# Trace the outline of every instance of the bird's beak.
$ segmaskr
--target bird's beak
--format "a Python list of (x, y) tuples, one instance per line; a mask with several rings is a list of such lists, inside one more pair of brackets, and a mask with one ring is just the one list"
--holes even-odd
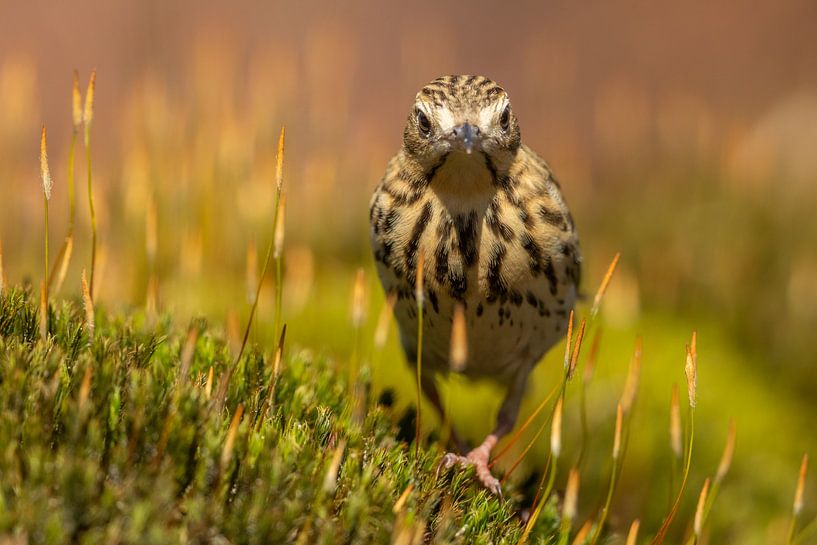
[(479, 142), (480, 136), (480, 128), (467, 122), (454, 127), (453, 132), (455, 141), (467, 154), (471, 153), (475, 146)]

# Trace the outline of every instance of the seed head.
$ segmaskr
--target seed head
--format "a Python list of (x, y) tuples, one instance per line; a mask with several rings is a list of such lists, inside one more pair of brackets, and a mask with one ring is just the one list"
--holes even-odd
[(86, 319), (86, 326), (88, 331), (89, 339), (93, 338), (95, 326), (95, 316), (93, 300), (90, 292), (85, 269), (83, 269), (81, 276), (82, 291), (83, 301)]
[(346, 446), (346, 439), (342, 439), (335, 448), (331, 462), (323, 481), (323, 488), (324, 492), (331, 494), (335, 492), (337, 482), (337, 478), (340, 466)]
[(285, 232), (285, 224), (286, 194), (282, 193), (279, 200), (277, 217), (275, 229), (273, 258), (278, 259), (282, 256)]
[(705, 513), (705, 506), (710, 483), (710, 479), (707, 478), (700, 493), (698, 502), (694, 518), (694, 532), (699, 541), (701, 537)]
[(587, 384), (591, 381), (597, 360), (601, 337), (602, 337), (602, 329), (598, 328), (593, 338), (589, 354), (584, 367), (583, 378), (584, 383)]
[(599, 310), (602, 299), (608, 287), (616, 268), (618, 262), (620, 258), (620, 253), (617, 252), (609, 266), (607, 271), (603, 279), (595, 296), (591, 312), (591, 318), (595, 318)]
[(621, 449), (621, 441), (623, 421), (623, 412), (621, 402), (617, 406), (615, 427), (613, 447), (612, 452), (612, 457), (615, 461), (619, 458)]
[(682, 442), (681, 421), (680, 412), (679, 393), (677, 384), (673, 384), (670, 413), (670, 433), (671, 445), (673, 452), (677, 458), (680, 458), (682, 454)]
[(388, 293), (388, 295), (379, 315), (374, 338), (374, 344), (377, 349), (381, 349), (385, 346), (388, 336), (390, 320), (394, 306), (398, 295), (394, 292)]
[(398, 499), (393, 506), (392, 511), (395, 515), (396, 514), (400, 513), (403, 509), (408, 498), (413, 490), (414, 486), (413, 484), (409, 484), (406, 488), (401, 494)]
[(452, 371), (459, 373), (464, 372), (468, 356), (466, 322), (463, 304), (457, 303), (454, 308), (454, 312), (452, 324), (450, 347), (450, 366)]
[(275, 379), (279, 375), (285, 341), (286, 338), (287, 326), (288, 325), (284, 324), (282, 330), (276, 350), (274, 357), (273, 363), (272, 378)]
[(190, 326), (180, 357), (180, 369), (179, 376), (182, 381), (186, 381), (187, 377), (195, 352), (196, 343), (198, 335), (198, 328), (193, 325)]
[(145, 240), (147, 260), (151, 267), (155, 264), (158, 244), (157, 225), (157, 209), (155, 197), (151, 196), (148, 201), (146, 209), (145, 226), (145, 230), (146, 236)]
[(415, 287), (415, 298), (418, 307), (422, 307), (424, 302), (424, 254), (420, 252), (417, 259)]
[(804, 501), (805, 482), (808, 468), (808, 454), (804, 454), (801, 464), (793, 505), (793, 513), (796, 518), (802, 512)]
[(578, 361), (586, 326), (586, 320), (587, 319), (583, 318), (580, 325), (575, 344), (573, 350), (570, 365), (568, 371), (568, 379), (571, 379), (575, 371)]
[(73, 129), (76, 134), (82, 124), (83, 119), (82, 102), (81, 92), (79, 82), (79, 75), (77, 70), (74, 70), (73, 77), (72, 100), (72, 113)]
[(212, 365), (209, 370), (204, 389), (205, 397), (206, 399), (210, 399), (212, 391), (213, 384), (214, 378), (214, 370)]
[(642, 355), (642, 342), (640, 337), (636, 339), (636, 344), (633, 356), (629, 368), (621, 401), (622, 408), (625, 413), (629, 413), (633, 404), (637, 393), (639, 381)]
[(78, 405), (80, 410), (82, 410), (87, 402), (90, 395), (93, 370), (90, 364), (86, 366), (82, 382), (80, 388), (78, 398)]
[(636, 545), (640, 525), (640, 521), (636, 518), (631, 525), (628, 534), (626, 541), (626, 545)]
[(687, 381), (689, 404), (692, 409), (694, 409), (696, 405), (697, 379), (697, 365), (691, 349), (687, 346), (686, 353), (685, 372)]
[(568, 326), (566, 336), (566, 343), (564, 361), (564, 367), (565, 373), (569, 371), (571, 355), (572, 335), (573, 331), (574, 319), (574, 312), (571, 308), (568, 321)]
[(3, 253), (2, 240), (0, 240), (0, 293), (1, 295), (4, 289), (4, 280), (3, 257)]
[(720, 482), (728, 472), (732, 462), (736, 439), (736, 424), (734, 419), (731, 419), (730, 421), (727, 439), (718, 468), (715, 479), (715, 482)]
[(552, 422), (551, 437), (551, 451), (554, 458), (558, 459), (561, 449), (561, 436), (563, 405), (563, 397), (560, 397), (557, 401), (555, 408)]
[(243, 404), (240, 404), (237, 408), (228, 430), (221, 458), (221, 464), (222, 468), (225, 468), (232, 458), (232, 454), (234, 447), (236, 434), (244, 411)]
[(363, 268), (358, 268), (356, 275), (353, 291), (352, 316), (352, 323), (354, 328), (357, 329), (361, 327), (365, 318), (365, 273)]
[(281, 129), (278, 142), (276, 162), (276, 187), (278, 192), (282, 191), (283, 181), (283, 163), (285, 148), (285, 126), (282, 126)]
[(563, 516), (566, 520), (571, 521), (577, 516), (577, 506), (579, 487), (579, 473), (577, 469), (573, 467), (570, 471), (567, 483), (563, 508)]
[(250, 241), (247, 246), (246, 257), (245, 285), (247, 301), (251, 305), (254, 301), (258, 283), (258, 261), (257, 250), (254, 242)]
[(86, 129), (86, 135), (89, 130), (93, 120), (94, 95), (95, 91), (96, 70), (93, 70), (90, 77), (86, 94), (83, 113), (83, 119)]
[(41, 131), (40, 154), (40, 163), (41, 177), (44, 194), (47, 201), (50, 200), (53, 183), (48, 162), (46, 138), (46, 128), (44, 124)]

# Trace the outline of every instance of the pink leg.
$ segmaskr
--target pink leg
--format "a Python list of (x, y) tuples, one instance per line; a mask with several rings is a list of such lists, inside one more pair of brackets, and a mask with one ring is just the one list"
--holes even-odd
[(463, 465), (473, 465), (478, 479), (491, 492), (501, 497), (502, 495), (500, 483), (492, 474), (488, 466), (490, 459), (491, 452), (501, 437), (513, 430), (518, 413), (522, 396), (527, 382), (527, 372), (519, 376), (510, 387), (500, 409), (495, 430), (485, 438), (481, 445), (472, 450), (465, 456), (449, 453), (444, 456), (441, 463), (441, 467), (450, 468), (456, 463)]

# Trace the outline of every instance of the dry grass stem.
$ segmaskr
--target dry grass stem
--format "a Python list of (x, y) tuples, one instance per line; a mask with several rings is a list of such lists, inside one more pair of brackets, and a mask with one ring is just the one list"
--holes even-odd
[(617, 252), (609, 266), (595, 296), (591, 312), (591, 319), (593, 319), (597, 316), (602, 300), (612, 278), (620, 258), (620, 252)]
[(96, 72), (94, 69), (91, 74), (87, 88), (83, 113), (84, 135), (84, 139), (86, 150), (88, 201), (92, 235), (90, 277), (90, 294), (95, 298), (95, 277), (97, 242), (97, 225), (94, 204), (92, 180), (90, 138), (91, 127), (93, 118), (93, 109), (95, 88)]
[(424, 254), (421, 250), (417, 259), (415, 282), (415, 294), (418, 316), (417, 349), (416, 374), (416, 418), (415, 441), (415, 457), (419, 459), (419, 455), (422, 421), (421, 423), (422, 409), (422, 366), (423, 332), (424, 281)]
[(48, 311), (49, 261), (49, 203), (51, 196), (53, 183), (48, 162), (46, 138), (46, 128), (44, 124), (41, 131), (40, 150), (40, 165), (41, 177), (44, 199), (43, 198), (44, 216), (44, 274), (41, 286), (41, 314), (40, 331), (42, 339), (45, 340), (48, 330)]
[(457, 303), (454, 308), (454, 312), (451, 331), (450, 352), (449, 361), (452, 372), (460, 373), (464, 371), (466, 366), (468, 355), (467, 338), (466, 323), (464, 307), (461, 303)]
[(40, 284), (40, 296), (39, 319), (39, 328), (40, 336), (43, 341), (47, 341), (48, 331), (48, 317), (47, 284), (46, 280), (42, 280)]

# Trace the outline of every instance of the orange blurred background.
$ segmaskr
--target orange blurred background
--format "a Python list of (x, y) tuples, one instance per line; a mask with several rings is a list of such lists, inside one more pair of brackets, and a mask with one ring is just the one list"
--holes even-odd
[[(41, 275), (42, 218), (38, 155), (40, 125), (48, 124), (53, 189), (51, 245), (61, 243), (67, 216), (66, 166), (71, 129), (71, 77), (77, 67), (84, 91), (90, 69), (98, 69), (92, 145), (94, 180), (101, 236), (101, 299), (109, 304), (143, 305), (150, 268), (158, 274), (163, 308), (224, 318), (227, 310), (244, 308), (247, 244), (263, 252), (270, 231), (276, 142), (280, 125), (287, 126), (287, 313), (321, 321), (315, 306), (346, 301), (356, 266), (371, 266), (367, 238), (367, 201), (390, 156), (397, 151), (414, 94), (425, 82), (447, 73), (481, 73), (507, 88), (521, 124), (524, 141), (549, 161), (561, 182), (579, 228), (587, 266), (585, 292), (592, 293), (611, 256), (620, 249), (623, 259), (607, 304), (611, 323), (633, 326), (670, 321), (686, 334), (693, 327), (703, 327), (701, 339), (723, 337), (732, 353), (747, 360), (745, 380), (816, 411), (813, 336), (817, 320), (817, 3), (806, 0), (689, 3), (629, 2), (392, 2), (108, 2), (100, 1), (15, 3), (7, 0), (0, 4), (0, 227), (8, 280), (14, 284)], [(77, 162), (78, 236), (67, 292), (77, 293), (79, 271), (88, 261), (84, 150), (80, 144)], [(349, 341), (328, 327), (302, 330), (300, 340), (320, 348), (343, 350)], [(151, 221), (158, 224), (158, 256), (155, 265), (146, 258), (145, 242)], [(802, 452), (802, 441), (791, 436), (791, 451)], [(346, 307), (330, 312), (343, 319)], [(722, 392), (709, 393), (716, 405)]]

